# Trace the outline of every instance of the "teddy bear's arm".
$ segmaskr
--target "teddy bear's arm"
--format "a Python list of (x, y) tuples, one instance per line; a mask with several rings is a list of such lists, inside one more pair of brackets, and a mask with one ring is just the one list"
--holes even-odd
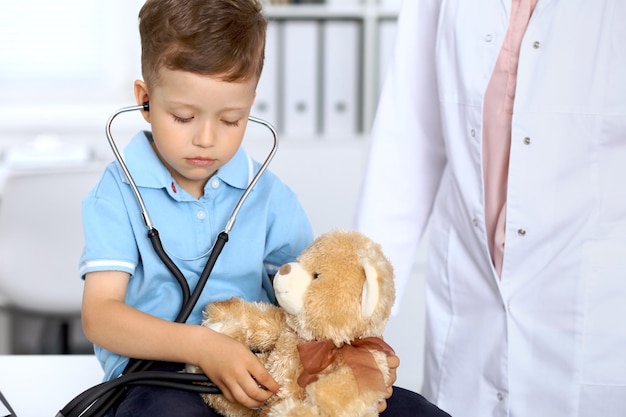
[(283, 310), (269, 303), (255, 302), (247, 302), (238, 298), (233, 298), (229, 300), (209, 304), (205, 310), (205, 319), (202, 324), (207, 327), (236, 339), (246, 345), (252, 350), (263, 352), (272, 349), (285, 325), (285, 319)]

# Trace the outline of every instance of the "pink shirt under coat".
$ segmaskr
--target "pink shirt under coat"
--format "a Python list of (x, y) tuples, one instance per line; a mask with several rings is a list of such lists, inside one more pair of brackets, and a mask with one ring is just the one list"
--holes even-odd
[(484, 181), (486, 230), (490, 253), (497, 273), (501, 274), (504, 254), (507, 186), (512, 118), (517, 76), (517, 72), (521, 43), (537, 0), (513, 0), (511, 6), (510, 23), (491, 78), (485, 93), (483, 112), (483, 173)]

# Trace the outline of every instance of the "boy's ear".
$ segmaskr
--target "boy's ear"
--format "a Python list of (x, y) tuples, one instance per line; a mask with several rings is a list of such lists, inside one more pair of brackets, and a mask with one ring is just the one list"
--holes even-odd
[[(137, 105), (144, 105), (144, 103), (149, 102), (149, 95), (147, 85), (144, 81), (140, 80), (136, 80), (134, 84), (134, 93)], [(149, 111), (141, 111), (142, 114), (146, 122), (150, 123), (150, 115)]]

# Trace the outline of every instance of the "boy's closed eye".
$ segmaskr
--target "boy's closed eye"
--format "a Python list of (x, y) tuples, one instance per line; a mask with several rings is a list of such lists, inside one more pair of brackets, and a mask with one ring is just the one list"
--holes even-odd
[(175, 122), (180, 123), (187, 123), (194, 119), (194, 117), (181, 117), (174, 114), (172, 114), (172, 116)]
[(226, 126), (233, 127), (238, 127), (239, 125), (239, 119), (237, 120), (232, 121), (226, 120), (222, 120), (222, 121)]

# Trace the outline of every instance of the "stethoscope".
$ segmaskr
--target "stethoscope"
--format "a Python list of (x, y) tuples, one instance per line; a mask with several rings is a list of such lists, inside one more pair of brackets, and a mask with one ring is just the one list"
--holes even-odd
[[(244, 191), (234, 208), (223, 230), (218, 234), (197, 284), (192, 292), (183, 274), (168, 255), (162, 244), (158, 231), (152, 221), (145, 203), (137, 186), (111, 133), (111, 126), (115, 118), (120, 114), (135, 111), (149, 111), (149, 102), (139, 105), (125, 107), (114, 112), (107, 121), (105, 130), (109, 145), (130, 186), (140, 208), (149, 239), (157, 255), (179, 283), (182, 293), (182, 307), (174, 322), (182, 323), (187, 320), (198, 300), (217, 260), (228, 238), (228, 234), (232, 229), (241, 208), (258, 181), (269, 165), (277, 150), (278, 144), (278, 136), (273, 126), (265, 120), (251, 116), (247, 117), (249, 121), (265, 126), (271, 131), (273, 138), (273, 145), (265, 160)], [(163, 371), (149, 371), (154, 361), (130, 359), (122, 375), (114, 380), (104, 382), (86, 390), (71, 401), (58, 413), (56, 417), (74, 417), (83, 416), (102, 417), (119, 400), (124, 393), (126, 386), (143, 385), (164, 386), (202, 393), (219, 394), (219, 390), (204, 374), (191, 374)]]

